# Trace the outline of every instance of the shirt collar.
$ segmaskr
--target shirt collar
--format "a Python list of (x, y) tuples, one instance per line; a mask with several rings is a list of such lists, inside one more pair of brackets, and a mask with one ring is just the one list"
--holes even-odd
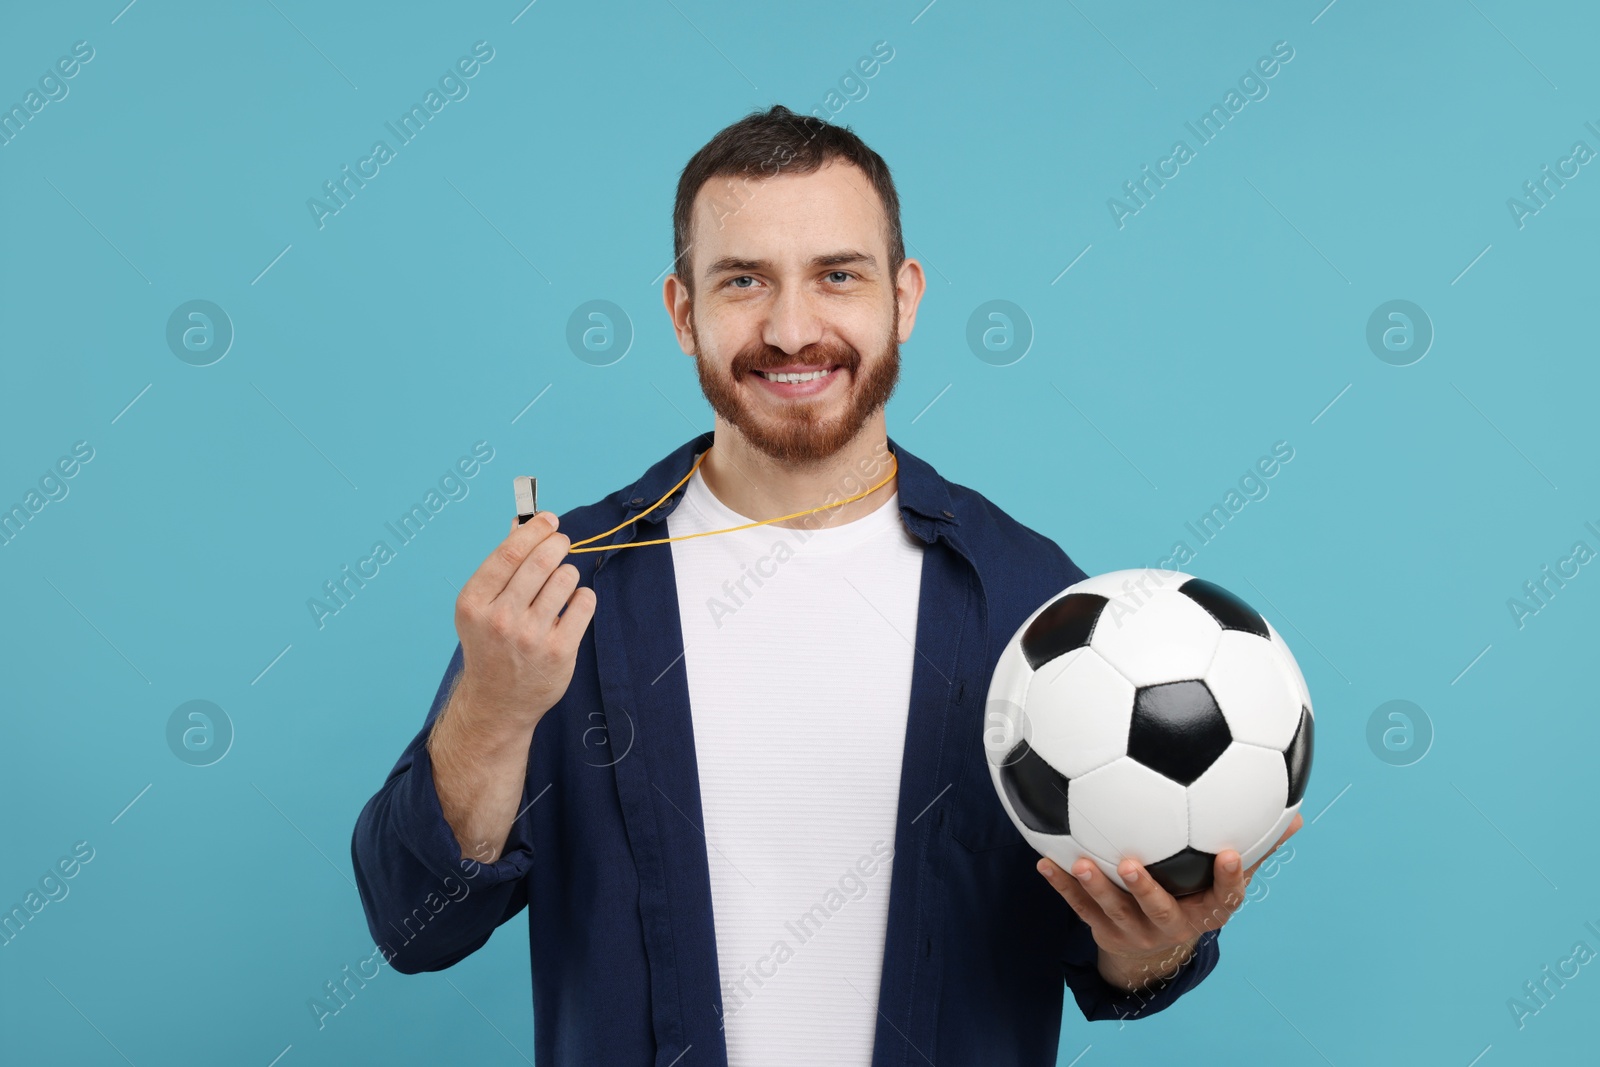
[[(888, 447), (898, 460), (897, 483), (898, 505), (907, 528), (922, 541), (931, 544), (944, 529), (958, 526), (947, 482), (928, 463), (913, 455), (891, 437), (886, 437)], [(612, 500), (631, 518), (655, 504), (689, 472), (696, 455), (712, 445), (715, 432), (707, 430), (688, 440), (648, 469), (637, 481), (613, 494)], [(660, 524), (683, 499), (684, 490), (680, 489), (633, 526), (619, 532), (612, 540), (613, 544), (631, 540), (630, 530), (645, 524)]]

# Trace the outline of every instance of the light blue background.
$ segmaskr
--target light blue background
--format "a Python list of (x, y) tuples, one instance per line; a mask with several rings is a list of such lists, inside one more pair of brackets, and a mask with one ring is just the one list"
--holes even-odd
[[(1600, 521), (1593, 439), (1595, 247), (1600, 171), (1589, 165), (1519, 230), (1505, 202), (1600, 122), (1595, 10), (1576, 3), (1447, 2), (978, 4), (965, 0), (738, 8), (697, 1), (408, 4), (9, 3), (0, 18), (0, 103), (16, 101), (78, 39), (96, 55), (0, 154), (1, 505), (10, 506), (79, 439), (96, 455), (0, 554), (6, 625), (0, 905), (10, 907), (79, 839), (95, 857), (0, 955), (0, 1046), (8, 1063), (523, 1063), (533, 1048), (524, 918), (443, 975), (381, 974), (319, 1032), (307, 1000), (373, 949), (350, 878), (352, 821), (423, 718), (452, 648), (454, 591), (508, 528), (512, 474), (537, 474), (543, 506), (559, 511), (598, 499), (712, 421), (658, 301), (677, 171), (710, 134), (752, 108), (780, 101), (807, 112), (881, 39), (896, 54), (840, 114), (895, 168), (909, 243), (931, 278), (888, 425), (896, 440), (1058, 542), (1090, 573), (1154, 562), (1278, 440), (1295, 457), (1187, 568), (1256, 601), (1296, 650), (1317, 704), (1317, 759), (1293, 856), (1226, 928), (1219, 969), (1172, 1010), (1130, 1026), (1084, 1024), (1069, 1001), (1060, 1063), (1155, 1063), (1194, 1055), (1279, 1064), (1566, 1064), (1593, 1058), (1600, 969), (1589, 965), (1519, 1031), (1505, 1002), (1598, 926), (1593, 658), (1599, 577), (1586, 568), (1520, 630), (1505, 603)], [(496, 51), (469, 87), (320, 231), (305, 204), (480, 39)], [(350, 604), (319, 631), (305, 604), (480, 439), (496, 457)], [(1105, 204), (1281, 40), (1295, 58), (1121, 230)], [(168, 315), (191, 298), (219, 303), (237, 330), (227, 358), (202, 369), (177, 360), (164, 341)], [(237, 730), (226, 758), (196, 769), (167, 749), (167, 716), (191, 698), (216, 701)], [(1421, 362), (1396, 368), (1366, 347), (1367, 316), (1391, 298), (1421, 304), (1437, 333)], [(567, 349), (567, 316), (592, 298), (624, 307), (637, 335), (625, 359), (597, 368)], [(1420, 704), (1437, 733), (1425, 759), (1396, 768), (1368, 748), (1367, 718), (1392, 698)], [(997, 368), (967, 349), (968, 315), (993, 298), (1022, 306), (1036, 335), (1023, 360)]]

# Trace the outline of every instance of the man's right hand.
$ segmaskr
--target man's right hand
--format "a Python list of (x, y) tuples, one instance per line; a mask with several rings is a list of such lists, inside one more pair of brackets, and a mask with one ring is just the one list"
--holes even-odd
[(463, 648), (464, 666), (458, 690), (464, 689), (475, 720), (499, 719), (506, 726), (532, 730), (542, 716), (561, 699), (570, 683), (581, 638), (593, 616), (597, 598), (591, 588), (578, 588), (579, 571), (564, 561), (571, 539), (555, 530), (559, 521), (553, 512), (541, 512), (521, 525), (514, 524), (509, 535), (483, 562), (461, 590), (455, 605), (455, 625)]
[(524, 524), (514, 524), (508, 537), (486, 558), (459, 593), (454, 619), (463, 650), (463, 667), (447, 706), (436, 720), (428, 741), (435, 787), (442, 810), (466, 858), (487, 864), (499, 858), (519, 809), (534, 727), (565, 693), (573, 675), (578, 647), (595, 611), (596, 597), (592, 589), (578, 587), (578, 568), (564, 562), (571, 539), (555, 531), (555, 514), (543, 511)]

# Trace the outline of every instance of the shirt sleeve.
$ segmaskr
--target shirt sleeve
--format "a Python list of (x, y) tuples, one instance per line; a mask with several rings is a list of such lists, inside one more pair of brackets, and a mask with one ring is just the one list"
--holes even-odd
[(1065, 979), (1085, 1020), (1092, 1021), (1139, 1019), (1163, 1010), (1203, 980), (1217, 964), (1220, 954), (1218, 943), (1220, 930), (1208, 931), (1201, 935), (1190, 958), (1170, 975), (1152, 982), (1148, 988), (1135, 992), (1125, 991), (1107, 982), (1098, 972), (1098, 947), (1087, 924), (1077, 919), (1070, 942), (1071, 950), (1065, 964)]
[(525, 878), (533, 858), (526, 819), (514, 823), (503, 854), (491, 865), (465, 858), (440, 806), (425, 741), (447, 702), (464, 663), (459, 642), (425, 721), (376, 794), (364, 806), (355, 825), (351, 844), (354, 873), (369, 929), (386, 960), (400, 973), (443, 970), (484, 945), (495, 928), (517, 914), (527, 904)]

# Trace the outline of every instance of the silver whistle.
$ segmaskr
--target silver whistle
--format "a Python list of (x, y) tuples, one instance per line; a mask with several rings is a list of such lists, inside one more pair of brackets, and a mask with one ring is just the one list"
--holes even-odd
[(514, 481), (515, 500), (519, 525), (525, 523), (537, 513), (537, 478), (529, 476), (515, 476)]

